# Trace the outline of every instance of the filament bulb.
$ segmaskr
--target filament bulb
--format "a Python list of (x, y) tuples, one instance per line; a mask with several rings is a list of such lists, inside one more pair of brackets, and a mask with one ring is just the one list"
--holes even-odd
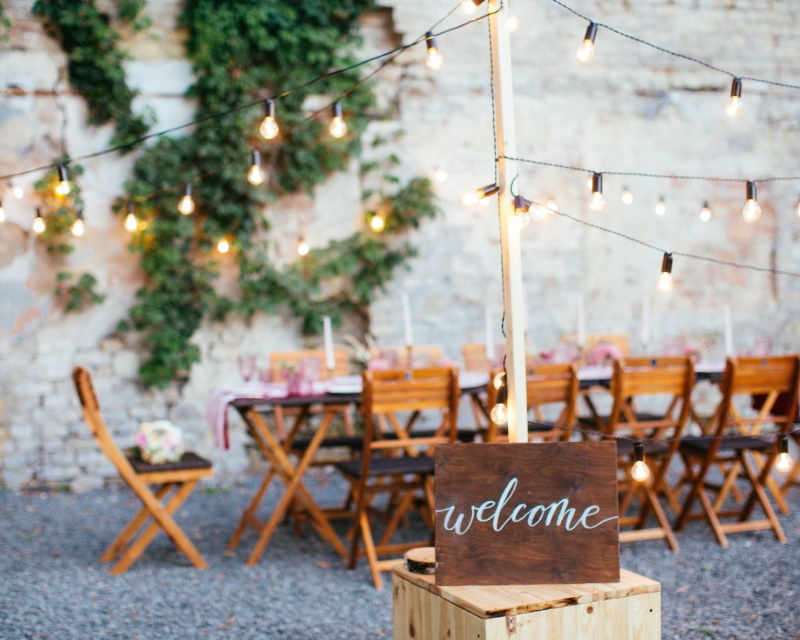
[(426, 67), (432, 70), (437, 70), (443, 65), (444, 59), (437, 47), (435, 39), (430, 31), (426, 35), (427, 55), (426, 53), (425, 63)]
[[(515, 218), (517, 225), (520, 230), (526, 228), (530, 224), (532, 220), (532, 216), (529, 212), (525, 212), (520, 214), (516, 214)], [(481, 200), (481, 205), (483, 202)]]
[(56, 195), (63, 197), (69, 194), (71, 189), (68, 178), (66, 167), (63, 165), (58, 165), (58, 182), (55, 188)]
[(185, 193), (178, 203), (178, 210), (183, 215), (189, 215), (193, 213), (195, 209), (195, 203), (192, 197), (192, 193), (191, 184), (186, 184), (185, 189)]
[(756, 186), (754, 182), (748, 181), (746, 185), (746, 203), (743, 209), (743, 217), (746, 222), (752, 222), (758, 219), (761, 214), (761, 208), (758, 203), (757, 199)]
[(783, 472), (787, 472), (791, 470), (793, 465), (793, 460), (788, 452), (781, 452), (778, 456), (775, 466), (778, 471)]
[(725, 108), (726, 113), (732, 118), (736, 117), (741, 113), (742, 107), (741, 101), (742, 85), (740, 78), (735, 78), (732, 83), (730, 98)]
[(467, 15), (473, 15), (476, 11), (477, 7), (472, 0), (464, 0), (461, 5), (463, 12)]
[(650, 477), (650, 470), (646, 463), (642, 460), (643, 461), (636, 461), (633, 465), (631, 469), (631, 476), (635, 481), (639, 482), (643, 482)]
[(594, 43), (597, 31), (597, 25), (594, 23), (590, 23), (588, 27), (583, 41), (576, 51), (576, 55), (579, 61), (584, 62), (588, 62), (593, 58), (595, 51)]
[(227, 239), (223, 237), (219, 241), (217, 245), (217, 251), (222, 254), (227, 254), (230, 249), (230, 244)]
[(277, 137), (280, 131), (279, 126), (275, 118), (275, 106), (273, 100), (270, 99), (265, 101), (265, 116), (259, 127), (260, 134), (267, 140), (271, 140)]
[(36, 216), (33, 222), (32, 228), (35, 233), (40, 234), (44, 232), (46, 228), (45, 222), (41, 214), (38, 208), (36, 212)]
[(129, 212), (126, 216), (124, 222), (124, 227), (127, 231), (132, 233), (137, 230), (138, 226), (138, 222), (136, 217), (133, 212)]
[(370, 226), (374, 231), (378, 232), (382, 231), (385, 227), (385, 220), (380, 214), (376, 213), (371, 217), (370, 222)]
[(605, 205), (605, 201), (602, 192), (596, 192), (592, 194), (589, 203), (589, 207), (594, 211), (602, 211)]
[(508, 419), (507, 408), (504, 403), (498, 403), (491, 409), (490, 416), (493, 422), (498, 425), (501, 425), (506, 423)]
[(83, 218), (82, 213), (79, 212), (75, 219), (70, 227), (71, 234), (75, 237), (82, 237), (85, 232), (85, 226)]
[(298, 243), (297, 251), (300, 256), (304, 256), (308, 254), (310, 250), (309, 246), (305, 239), (301, 237)]
[(540, 206), (535, 206), (531, 208), (532, 214), (532, 218), (537, 221), (542, 221), (546, 219), (549, 213), (548, 208)]
[(660, 198), (655, 207), (655, 213), (660, 216), (661, 216), (665, 215), (666, 211), (666, 206), (663, 198), (664, 197)]
[(662, 291), (670, 291), (673, 286), (673, 279), (671, 273), (666, 272), (662, 272), (661, 276), (660, 276), (658, 288)]
[(495, 389), (499, 390), (503, 385), (505, 381), (506, 373), (502, 371), (496, 373), (493, 379), (492, 383)]
[(256, 150), (252, 152), (252, 157), (250, 169), (248, 171), (247, 176), (248, 182), (253, 185), (259, 185), (263, 183), (265, 178), (264, 173), (261, 167), (261, 159), (259, 151)]
[(476, 191), (471, 190), (465, 193), (462, 198), (462, 201), (465, 206), (473, 206), (477, 204), (479, 200), (479, 197)]
[(547, 208), (548, 209), (552, 212), (554, 212), (558, 211), (558, 207), (557, 202), (553, 199), (549, 199), (546, 204)]
[(711, 211), (708, 202), (704, 202), (701, 210), (700, 217), (701, 221), (706, 222), (711, 219)]
[(627, 205), (632, 204), (634, 199), (632, 192), (628, 188), (624, 188), (622, 195), (622, 202)]
[(332, 136), (336, 138), (341, 138), (345, 136), (347, 132), (347, 126), (342, 117), (342, 112), (341, 103), (338, 101), (333, 104), (333, 117), (329, 126), (329, 131)]

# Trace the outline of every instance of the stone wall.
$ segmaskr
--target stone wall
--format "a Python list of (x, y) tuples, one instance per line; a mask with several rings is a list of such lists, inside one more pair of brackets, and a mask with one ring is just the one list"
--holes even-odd
[[(141, 277), (118, 220), (108, 209), (135, 160), (133, 156), (100, 158), (84, 165), (87, 232), (69, 261), (73, 269), (95, 273), (107, 300), (84, 313), (66, 315), (52, 296), (54, 270), (29, 231), (35, 204), (29, 192), (19, 201), (4, 194), (7, 222), (0, 226), (0, 482), (12, 487), (42, 482), (90, 487), (112, 473), (84, 426), (68, 374), (76, 363), (94, 372), (105, 418), (121, 441), (129, 440), (141, 420), (168, 416), (193, 438), (192, 446), (215, 459), (218, 480), (224, 483), (247, 468), (242, 425), (234, 420), (232, 452), (213, 451), (204, 415), (205, 401), (214, 386), (237, 379), (235, 355), (255, 349), (262, 354), (303, 345), (296, 324), (286, 313), (205, 326), (195, 338), (204, 358), (185, 387), (164, 392), (145, 391), (135, 382), (140, 353), (112, 332), (131, 304)], [(548, 0), (514, 1), (511, 6), (522, 26), (512, 38), (518, 155), (597, 170), (748, 177), (799, 174), (794, 159), (800, 121), (796, 90), (745, 82), (743, 114), (734, 121), (723, 113), (731, 78), (600, 30), (594, 61), (582, 66), (573, 55), (587, 24)], [(408, 177), (446, 168), (449, 180), (437, 186), (444, 215), (413, 235), (420, 255), (371, 308), (374, 333), (381, 344), (401, 343), (400, 291), (410, 292), (416, 342), (441, 345), (456, 360), (463, 342), (482, 341), (484, 306), (493, 307), (498, 328), (502, 302), (498, 227), (495, 206), (470, 209), (460, 204), (463, 192), (494, 181), (488, 28), (482, 22), (439, 38), (446, 64), (435, 73), (422, 66), (423, 49), (409, 51), (382, 73), (376, 90), (389, 118), (373, 123), (368, 135), (397, 134), (396, 150)], [(576, 300), (586, 298), (587, 331), (639, 334), (643, 295), (650, 291), (652, 349), (677, 336), (716, 339), (707, 356), (721, 358), (722, 308), (732, 307), (736, 347), (749, 350), (758, 336), (768, 336), (778, 351), (798, 350), (799, 280), (679, 258), (675, 260), (676, 289), (664, 295), (654, 289), (662, 255), (612, 235), (554, 216), (525, 230), (523, 243), (529, 348), (545, 349), (575, 330)], [(607, 206), (601, 214), (587, 210), (586, 174), (520, 164), (517, 186), (529, 199), (555, 198), (560, 210), (672, 250), (798, 271), (798, 182), (772, 182), (758, 187), (763, 216), (753, 225), (742, 221), (744, 183), (606, 177)], [(575, 1), (577, 9), (620, 29), (743, 75), (799, 83), (800, 68), (795, 33), (800, 7), (761, 0)], [(85, 104), (65, 82), (65, 57), (30, 13), (31, 0), (3, 2), (13, 26), (1, 52), (0, 173), (48, 163), (65, 148), (73, 156), (107, 147), (112, 128), (87, 129)], [(149, 0), (153, 27), (124, 41), (133, 56), (127, 67), (130, 83), (141, 91), (135, 109), (154, 108), (160, 130), (190, 120), (194, 106), (182, 96), (193, 80), (176, 23), (180, 2)], [(288, 260), (300, 227), (314, 246), (354, 230), (360, 222), (358, 163), (320, 188), (315, 199), (293, 196), (271, 207), (274, 244)], [(392, 0), (363, 20), (365, 57), (418, 37), (452, 6), (451, 1)], [(705, 224), (698, 219), (702, 200), (710, 200), (714, 217)], [(624, 207), (619, 196), (624, 185), (634, 191), (635, 203)], [(653, 208), (660, 194), (666, 196), (667, 214), (658, 218)], [(459, 10), (443, 27), (463, 20)], [(39, 176), (18, 179), (27, 188)]]

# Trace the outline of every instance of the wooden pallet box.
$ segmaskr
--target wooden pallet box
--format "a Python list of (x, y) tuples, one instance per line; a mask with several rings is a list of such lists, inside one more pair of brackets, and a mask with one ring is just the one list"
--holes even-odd
[(660, 583), (622, 569), (619, 583), (437, 587), (434, 576), (410, 573), (400, 561), (393, 569), (393, 596), (394, 640), (661, 640)]

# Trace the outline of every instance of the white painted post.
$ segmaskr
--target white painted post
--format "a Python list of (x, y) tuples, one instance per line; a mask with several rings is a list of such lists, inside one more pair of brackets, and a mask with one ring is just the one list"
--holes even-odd
[(523, 294), (520, 240), (520, 231), (515, 221), (510, 185), (515, 175), (515, 164), (502, 156), (516, 157), (511, 54), (508, 27), (508, 4), (502, 0), (488, 0), (489, 22), (491, 37), (493, 76), (493, 87), (497, 135), (499, 206), (504, 296), (505, 301), (506, 361), (508, 391), (508, 425), (510, 442), (528, 442), (527, 416)]

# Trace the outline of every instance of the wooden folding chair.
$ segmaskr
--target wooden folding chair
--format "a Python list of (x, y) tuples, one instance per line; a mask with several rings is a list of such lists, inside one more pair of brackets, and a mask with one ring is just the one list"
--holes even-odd
[[(777, 448), (773, 440), (757, 436), (765, 425), (773, 425), (775, 435), (787, 434), (791, 430), (797, 408), (800, 356), (773, 356), (734, 359), (728, 358), (722, 387), (723, 397), (717, 414), (713, 435), (684, 439), (679, 449), (684, 461), (691, 487), (676, 524), (676, 530), (680, 531), (692, 519), (706, 519), (718, 543), (724, 547), (728, 546), (726, 534), (770, 529), (781, 543), (788, 541), (766, 493), (771, 471), (778, 454)], [(766, 398), (756, 417), (740, 415), (734, 404), (735, 396), (765, 394)], [(740, 507), (725, 510), (723, 502), (737, 479), (743, 479), (750, 487), (749, 494)], [(724, 475), (722, 484), (718, 486), (708, 483), (708, 473), (713, 465), (720, 465)], [(776, 410), (775, 401), (781, 393), (789, 395), (790, 402), (785, 403), (782, 411)], [(760, 506), (765, 516), (760, 519), (753, 519), (754, 508)], [(707, 492), (717, 490), (717, 498), (713, 503)], [(698, 500), (702, 509), (699, 513), (691, 511)], [(734, 522), (721, 522), (722, 518), (735, 518)]]
[[(569, 430), (575, 425), (579, 383), (576, 364), (541, 364), (528, 366), (526, 378), (526, 393), (528, 410), (533, 413), (535, 420), (528, 423), (529, 441), (555, 442), (559, 440), (568, 441), (573, 433)], [(501, 442), (507, 440), (507, 432), (491, 421), (484, 436), (485, 442)], [(494, 375), (499, 372), (493, 371), (488, 386), (488, 407), (496, 405), (498, 392), (493, 383)], [(551, 421), (546, 422), (543, 410), (548, 407), (559, 411), (558, 417)]]
[[(126, 456), (113, 441), (100, 414), (100, 409), (89, 372), (80, 366), (73, 369), (73, 380), (80, 400), (85, 421), (101, 449), (117, 469), (121, 477), (142, 503), (142, 508), (105, 551), (101, 557), (102, 563), (119, 559), (109, 572), (114, 576), (124, 573), (143, 552), (160, 530), (168, 536), (179, 551), (185, 554), (196, 568), (205, 569), (208, 565), (186, 535), (174, 520), (173, 515), (194, 489), (200, 479), (212, 475), (211, 462), (193, 453), (186, 452), (177, 463), (149, 464), (140, 459)], [(149, 519), (153, 520), (138, 536), (133, 537)], [(174, 487), (175, 493), (164, 505), (163, 500)], [(147, 485), (161, 485), (153, 492)]]
[[(356, 520), (353, 526), (349, 563), (350, 569), (355, 568), (358, 558), (366, 554), (375, 588), (382, 588), (381, 570), (388, 570), (391, 561), (379, 560), (379, 556), (396, 555), (414, 547), (429, 545), (430, 540), (390, 545), (393, 534), (409, 509), (415, 505), (420, 490), (424, 496), (422, 513), (426, 523), (433, 529), (433, 486), (434, 460), (432, 452), (434, 444), (455, 442), (459, 394), (458, 373), (456, 368), (436, 367), (420, 369), (363, 372), (362, 411), (364, 418), (364, 445), (360, 460), (341, 462), (337, 466), (351, 485), (356, 504)], [(429, 410), (442, 419), (439, 427), (430, 435), (413, 438), (408, 425), (401, 422), (397, 412), (411, 412), (413, 416)], [(384, 531), (376, 545), (372, 522), (376, 516), (386, 519)], [(378, 494), (389, 494), (389, 512), (377, 510), (373, 503)], [(391, 427), (391, 433), (381, 432), (378, 419), (382, 415)]]
[[(620, 484), (620, 527), (630, 526), (634, 529), (620, 532), (620, 542), (663, 539), (672, 551), (678, 551), (679, 547), (658, 497), (663, 493), (676, 513), (680, 508), (666, 481), (667, 470), (679, 447), (679, 440), (688, 421), (695, 375), (691, 357), (662, 357), (631, 357), (615, 361), (610, 389), (613, 399), (612, 409), (608, 417), (601, 419), (601, 432), (607, 435), (629, 437), (617, 441), (618, 465), (624, 477)], [(634, 440), (643, 440), (645, 458), (651, 471), (650, 477), (642, 483), (633, 479), (631, 471), (635, 461)], [(653, 413), (640, 411), (636, 405), (647, 398), (653, 399), (659, 396), (668, 403), (666, 410)], [(654, 515), (657, 527), (646, 527), (650, 515)], [(670, 440), (670, 442), (658, 442), (653, 440)]]

